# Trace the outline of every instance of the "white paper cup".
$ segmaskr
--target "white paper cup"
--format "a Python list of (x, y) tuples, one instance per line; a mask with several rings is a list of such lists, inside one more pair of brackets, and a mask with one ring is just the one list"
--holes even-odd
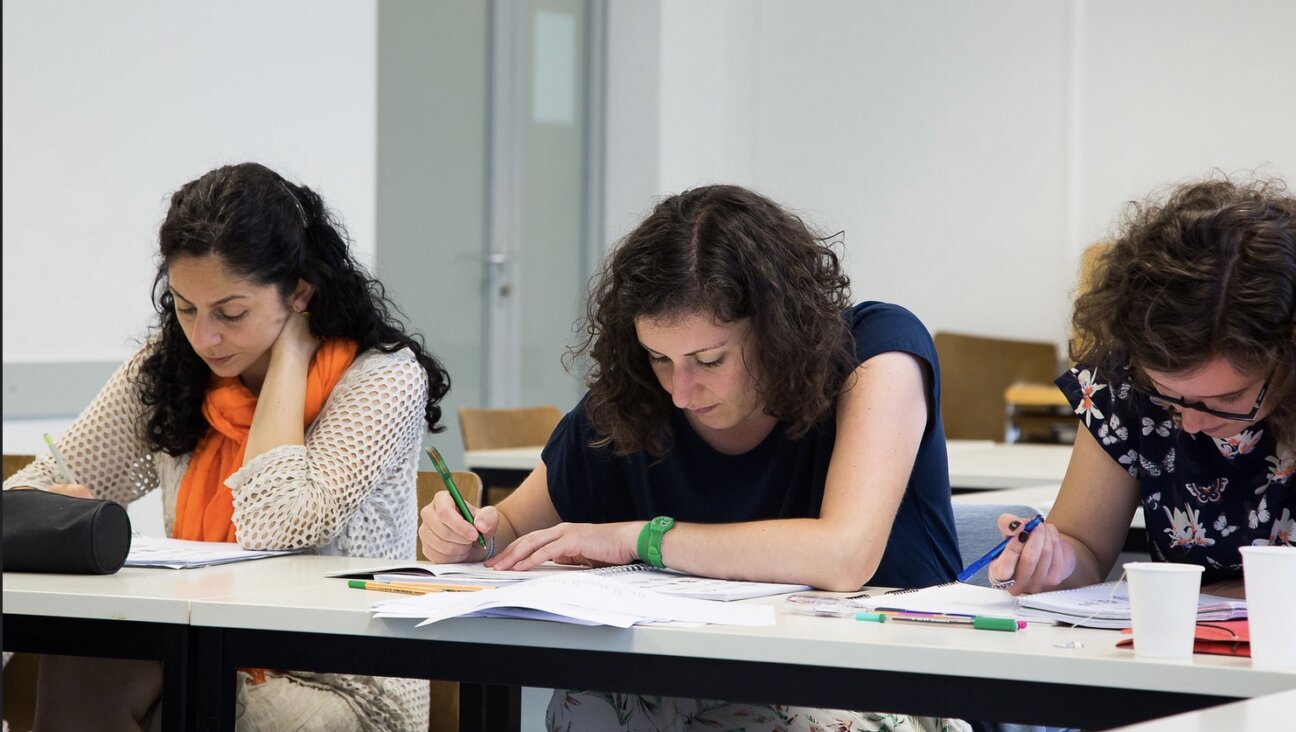
[(1128, 578), (1135, 653), (1136, 657), (1159, 659), (1186, 659), (1192, 656), (1194, 636), (1201, 579), (1204, 568), (1200, 565), (1157, 562), (1131, 562), (1123, 565)]
[(1282, 546), (1254, 546), (1240, 548), (1243, 560), (1249, 622), (1250, 644), (1253, 666), (1259, 668), (1296, 669), (1296, 616), (1292, 612), (1296, 607), (1296, 547)]

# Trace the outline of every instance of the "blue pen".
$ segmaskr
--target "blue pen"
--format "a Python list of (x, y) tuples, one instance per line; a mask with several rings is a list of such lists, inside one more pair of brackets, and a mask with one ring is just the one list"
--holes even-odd
[[(959, 582), (966, 582), (995, 559), (1003, 552), (1014, 537), (1009, 537), (1002, 542), (982, 557), (967, 567), (957, 578)], [(1022, 529), (1021, 534), (1028, 534), (1043, 521), (1044, 516), (1037, 514)]]

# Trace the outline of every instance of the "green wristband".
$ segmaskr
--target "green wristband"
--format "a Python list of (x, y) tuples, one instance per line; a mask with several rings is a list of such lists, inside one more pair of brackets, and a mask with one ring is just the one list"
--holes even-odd
[(661, 549), (662, 538), (666, 532), (674, 528), (675, 523), (674, 519), (664, 516), (658, 516), (647, 523), (641, 531), (637, 543), (637, 552), (640, 560), (645, 562), (656, 568), (664, 568)]

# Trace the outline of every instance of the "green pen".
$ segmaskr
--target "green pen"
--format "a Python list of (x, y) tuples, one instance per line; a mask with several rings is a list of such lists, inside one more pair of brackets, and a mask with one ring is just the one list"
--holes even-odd
[[(474, 520), (471, 511), (459, 491), (448, 468), (437, 450), (434, 446), (428, 446), (426, 451), (447, 488), (463, 518), (472, 524)], [(488, 548), (483, 535), (478, 531), (478, 543), (484, 549)]]

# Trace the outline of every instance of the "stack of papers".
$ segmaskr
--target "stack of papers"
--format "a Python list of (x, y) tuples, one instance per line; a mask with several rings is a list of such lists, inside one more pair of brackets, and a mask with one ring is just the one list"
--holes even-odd
[(481, 563), (440, 564), (393, 568), (387, 571), (377, 570), (372, 573), (375, 582), (458, 584), (500, 586), (557, 575), (582, 574), (606, 577), (631, 587), (687, 598), (728, 601), (796, 592), (810, 589), (809, 585), (726, 580), (694, 576), (668, 569), (657, 569), (642, 563), (593, 569), (581, 566), (564, 565), (547, 562), (529, 571), (496, 570), (487, 568)]
[(1018, 612), (1013, 596), (1005, 590), (991, 588), (957, 582), (952, 582), (920, 589), (896, 590), (854, 598), (862, 605), (873, 611), (919, 613), (930, 613), (1024, 619)]
[[(372, 574), (373, 581), (388, 583), (412, 583), (457, 584), (484, 586), (502, 586), (559, 574), (587, 572), (591, 571), (588, 567), (547, 562), (529, 571), (505, 570), (493, 570), (479, 563), (455, 563), (400, 566), (373, 570), (364, 574)], [(344, 573), (346, 577), (352, 574)]]
[(505, 617), (546, 620), (589, 625), (605, 625), (624, 628), (639, 624), (722, 624), (752, 626), (774, 625), (774, 607), (767, 605), (732, 604), (671, 596), (635, 587), (608, 576), (592, 572), (568, 572), (477, 592), (447, 592), (407, 597), (377, 603), (371, 608), (375, 618), (410, 618), (420, 620), (420, 626), (455, 617)]
[[(1109, 582), (1079, 588), (1026, 595), (1019, 597), (1020, 617), (1027, 620), (1046, 619), (1067, 624), (1098, 628), (1119, 629), (1130, 627), (1132, 623), (1127, 582)], [(1218, 621), (1247, 617), (1246, 601), (1207, 594), (1199, 594), (1197, 621)]]
[[(860, 603), (872, 610), (1002, 617), (1009, 617), (1034, 623), (1063, 624), (1094, 628), (1119, 629), (1130, 627), (1131, 621), (1127, 583), (1110, 582), (1072, 589), (1022, 595), (1015, 598), (1007, 591), (955, 582), (920, 589), (893, 591), (857, 599)], [(1246, 601), (1206, 594), (1200, 594), (1198, 604), (1198, 621), (1215, 621), (1246, 617)]]
[(297, 550), (273, 551), (262, 551), (248, 550), (235, 543), (194, 541), (155, 537), (133, 534), (125, 566), (142, 567), (157, 567), (178, 569), (191, 568), (258, 559), (292, 553)]

